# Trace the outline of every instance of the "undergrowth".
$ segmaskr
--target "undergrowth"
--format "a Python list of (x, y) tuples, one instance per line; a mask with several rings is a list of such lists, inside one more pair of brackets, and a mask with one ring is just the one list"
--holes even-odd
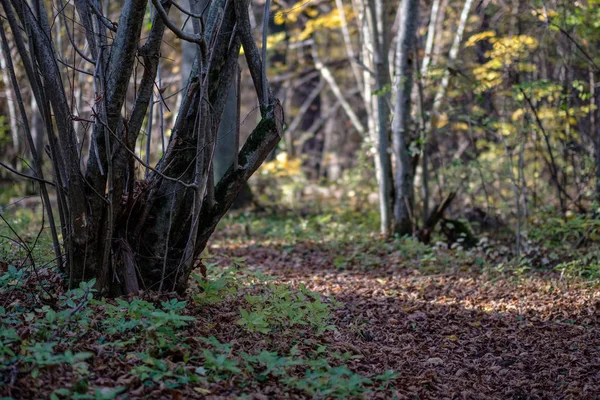
[[(380, 371), (366, 375), (358, 373), (348, 362), (361, 355), (329, 351), (327, 338), (337, 330), (330, 313), (341, 304), (303, 286), (280, 283), (277, 279), (246, 268), (244, 258), (229, 257), (227, 267), (220, 266), (207, 255), (204, 261), (210, 276), (194, 275), (187, 297), (179, 297), (147, 293), (135, 298), (104, 299), (96, 296), (93, 280), (66, 292), (61, 274), (55, 270), (47, 230), (36, 228), (35, 215), (22, 210), (10, 216), (11, 228), (3, 227), (0, 266), (0, 395), (6, 398), (103, 399), (162, 396), (166, 393), (200, 397), (223, 392), (243, 397), (261, 388), (278, 387), (300, 396), (320, 398), (364, 397), (371, 393), (390, 397), (399, 379), (395, 371)], [(484, 235), (478, 246), (472, 249), (449, 246), (438, 235), (430, 246), (409, 238), (383, 238), (375, 233), (377, 222), (374, 216), (346, 211), (297, 218), (260, 216), (244, 213), (225, 219), (215, 240), (214, 251), (225, 245), (273, 246), (283, 253), (297, 251), (296, 246), (304, 243), (326, 247), (333, 256), (329, 261), (338, 270), (358, 268), (375, 269), (386, 263), (400, 269), (409, 268), (422, 275), (448, 274), (474, 270), (488, 274), (509, 274), (519, 277), (535, 272), (556, 274), (565, 279), (596, 281), (600, 275), (600, 256), (597, 250), (599, 220), (584, 216), (574, 216), (564, 219), (541, 216), (531, 219), (522, 233), (519, 257), (515, 255), (514, 243), (496, 242)], [(218, 236), (224, 234), (237, 238), (224, 243)], [(16, 238), (13, 231), (24, 232)]]
[(391, 264), (399, 268), (415, 268), (425, 275), (454, 273), (460, 271), (475, 271), (490, 274), (508, 274), (520, 276), (528, 272), (557, 275), (563, 278), (596, 281), (600, 275), (600, 257), (595, 249), (600, 241), (600, 220), (588, 215), (576, 214), (560, 217), (550, 210), (543, 209), (522, 223), (518, 252), (516, 246), (516, 233), (496, 235), (492, 232), (478, 232), (479, 244), (466, 250), (460, 243), (448, 243), (446, 238), (437, 230), (430, 245), (426, 245), (411, 237), (396, 237), (384, 238), (377, 234), (379, 216), (373, 211), (362, 212), (347, 210), (332, 209), (320, 214), (307, 213), (303, 216), (282, 214), (263, 216), (248, 212), (229, 215), (221, 224), (221, 235), (227, 236), (227, 243), (238, 241), (240, 245), (269, 246), (278, 248), (285, 252), (293, 251), (298, 244), (312, 244), (336, 251), (339, 255), (330, 261), (338, 270), (353, 269), (372, 269)]
[[(274, 278), (246, 270), (241, 259), (233, 259), (229, 268), (212, 266), (208, 280), (194, 274), (195, 282), (187, 298), (161, 298), (154, 294), (143, 294), (138, 298), (119, 298), (112, 300), (95, 297), (94, 281), (83, 283), (76, 289), (64, 292), (55, 284), (51, 291), (48, 280), (38, 281), (32, 269), (9, 267), (0, 278), (0, 297), (4, 305), (0, 307), (0, 393), (6, 398), (44, 395), (52, 399), (110, 399), (152, 395), (156, 391), (187, 391), (201, 397), (212, 393), (219, 387), (228, 386), (239, 396), (250, 393), (258, 387), (276, 382), (291, 391), (307, 396), (325, 398), (361, 397), (372, 390), (388, 390), (396, 374), (389, 370), (375, 376), (365, 376), (355, 373), (343, 364), (354, 355), (331, 353), (320, 339), (325, 332), (337, 329), (330, 322), (330, 310), (340, 304), (305, 288), (278, 283)], [(248, 336), (263, 344), (251, 349), (241, 348), (237, 341), (223, 342), (216, 338), (221, 332), (205, 317), (237, 304), (234, 322), (242, 331), (237, 336)], [(123, 368), (122, 377), (108, 384), (98, 385), (98, 379), (107, 368)], [(291, 337), (286, 348), (267, 345), (276, 337)], [(15, 381), (28, 383), (14, 392)], [(215, 335), (200, 336), (199, 332), (213, 331)]]

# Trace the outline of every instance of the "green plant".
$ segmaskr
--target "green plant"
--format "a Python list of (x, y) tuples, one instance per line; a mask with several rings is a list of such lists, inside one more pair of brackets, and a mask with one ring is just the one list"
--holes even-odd
[(215, 378), (220, 379), (229, 374), (238, 374), (243, 373), (239, 367), (239, 362), (231, 357), (231, 352), (232, 344), (223, 344), (213, 337), (209, 338), (202, 338), (201, 340), (210, 345), (215, 350), (205, 349), (202, 350), (202, 356), (204, 360), (204, 370)]
[(3, 291), (21, 287), (25, 281), (26, 271), (24, 268), (18, 269), (13, 265), (9, 265), (6, 272), (0, 275), (0, 291)]
[(79, 400), (111, 400), (116, 399), (118, 395), (127, 389), (124, 387), (117, 387), (113, 388), (105, 387), (100, 388), (93, 388), (93, 393), (80, 393), (69, 388), (61, 388), (54, 390), (50, 396), (50, 400), (57, 400), (61, 398), (65, 398)]
[(183, 311), (187, 303), (174, 299), (161, 303), (162, 309), (157, 309), (154, 304), (140, 299), (134, 299), (130, 302), (120, 299), (116, 299), (116, 305), (105, 304), (105, 313), (107, 317), (102, 320), (103, 331), (109, 335), (119, 334), (129, 336), (131, 341), (142, 341), (159, 350), (167, 350), (177, 345), (178, 341), (178, 332), (190, 322), (195, 320), (194, 317), (182, 315), (178, 312)]
[(600, 278), (600, 252), (596, 251), (591, 253), (585, 254), (581, 257), (573, 260), (561, 263), (556, 266), (556, 269), (566, 276), (573, 278), (582, 278), (588, 280), (596, 280)]
[(174, 388), (191, 383), (198, 382), (201, 380), (200, 374), (194, 368), (187, 367), (182, 363), (173, 363), (169, 361), (153, 357), (145, 353), (140, 353), (138, 356), (142, 359), (143, 363), (132, 369), (132, 374), (138, 376), (143, 383), (149, 386), (155, 384), (163, 384), (167, 387)]
[[(192, 278), (196, 281), (199, 291), (193, 295), (195, 303), (199, 305), (207, 305), (214, 304), (223, 300), (226, 296), (235, 294), (238, 290), (236, 284), (236, 268), (228, 268), (223, 270), (215, 268), (216, 263), (212, 264), (207, 264), (206, 267), (211, 273), (206, 279), (203, 277), (196, 274), (191, 274)], [(242, 265), (240, 260), (236, 259), (233, 264), (237, 266)]]
[(327, 323), (330, 316), (330, 305), (323, 302), (320, 294), (309, 291), (305, 286), (301, 285), (297, 291), (288, 285), (270, 283), (264, 287), (263, 291), (256, 295), (246, 295), (245, 300), (249, 306), (249, 310), (240, 308), (241, 318), (236, 322), (251, 331), (266, 333), (274, 329), (283, 329), (306, 325), (312, 326), (320, 334), (327, 330), (334, 330), (335, 326)]
[(332, 367), (326, 361), (322, 359), (313, 361), (307, 363), (311, 368), (307, 369), (303, 377), (296, 377), (294, 376), (283, 379), (286, 385), (299, 389), (314, 397), (323, 398), (332, 397), (336, 398), (355, 397), (363, 397), (369, 390), (367, 386), (372, 384), (373, 381), (353, 372), (344, 366)]
[(247, 369), (260, 381), (264, 381), (271, 375), (276, 377), (285, 376), (288, 368), (304, 364), (304, 361), (299, 359), (294, 359), (292, 356), (288, 357), (280, 357), (277, 352), (262, 351), (256, 355), (250, 355), (246, 353), (242, 353), (242, 357), (247, 363)]

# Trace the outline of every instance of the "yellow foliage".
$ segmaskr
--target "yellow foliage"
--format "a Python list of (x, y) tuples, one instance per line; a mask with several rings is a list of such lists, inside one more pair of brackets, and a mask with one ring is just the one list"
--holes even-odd
[(517, 65), (517, 69), (521, 72), (533, 72), (537, 70), (537, 66), (533, 64), (529, 63), (519, 62)]
[(467, 123), (463, 122), (456, 122), (458, 123), (453, 123), (451, 126), (453, 131), (467, 131), (469, 130), (469, 126)]
[(511, 118), (513, 122), (514, 122), (520, 119), (524, 114), (524, 113), (523, 109), (516, 109), (518, 110), (514, 111)]
[[(343, 25), (339, 11), (336, 7), (331, 12), (307, 21), (304, 30), (291, 40), (294, 41), (302, 41), (311, 37), (313, 33), (321, 29), (338, 29)], [(348, 20), (352, 19), (354, 15), (351, 6), (344, 6), (344, 12), (347, 19)]]
[[(545, 107), (540, 107), (537, 113), (539, 118), (543, 120), (546, 119), (554, 119), (556, 115), (557, 117), (556, 109), (552, 107), (553, 108)], [(560, 114), (560, 113), (561, 112), (557, 113)]]
[(538, 9), (530, 11), (532, 15), (537, 17), (539, 21), (545, 21), (558, 15), (558, 12), (552, 9), (546, 9), (540, 8)]
[(315, 8), (307, 8), (306, 11), (305, 11), (308, 16), (312, 18), (316, 17), (318, 14), (318, 10)]
[(494, 126), (502, 136), (508, 136), (516, 134), (516, 129), (512, 124), (500, 122), (498, 122), (494, 124)]
[(523, 57), (527, 56), (529, 52), (534, 50), (539, 46), (539, 42), (533, 37), (525, 35), (518, 35), (513, 37), (491, 38), (490, 41), (493, 45), (492, 49), (486, 53), (486, 56), (495, 59), (500, 59), (505, 64), (509, 63)]
[(275, 160), (266, 163), (260, 168), (261, 174), (266, 175), (272, 175), (276, 177), (284, 177), (297, 176), (301, 174), (301, 160), (298, 158), (289, 158), (286, 152), (281, 152), (283, 153), (278, 154)]
[(267, 47), (270, 48), (276, 45), (285, 40), (285, 36), (286, 36), (285, 32), (277, 32), (279, 33), (272, 34), (267, 37)]
[(492, 45), (492, 49), (486, 52), (485, 56), (491, 59), (483, 65), (474, 69), (473, 72), (480, 85), (479, 91), (493, 88), (502, 84), (505, 69), (514, 65), (516, 69), (522, 72), (530, 72), (535, 71), (535, 66), (530, 63), (519, 61), (522, 59), (527, 58), (530, 52), (534, 50), (539, 46), (539, 42), (532, 36), (522, 35), (498, 38), (485, 32), (482, 34), (474, 35), (469, 40), (473, 39), (473, 43), (479, 40), (488, 39)]
[(495, 37), (496, 33), (493, 31), (485, 31), (483, 32), (472, 35), (467, 41), (466, 40), (465, 47), (470, 47), (474, 46), (477, 42)]
[(296, 4), (289, 8), (283, 10), (279, 12), (274, 15), (274, 20), (275, 24), (280, 25), (287, 23), (293, 23), (297, 21), (299, 16), (304, 10), (313, 0), (304, 0), (299, 3), (301, 4)]

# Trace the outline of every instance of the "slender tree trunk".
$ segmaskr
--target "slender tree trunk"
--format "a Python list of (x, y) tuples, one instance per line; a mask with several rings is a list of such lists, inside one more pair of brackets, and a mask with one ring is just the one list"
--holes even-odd
[[(424, 93), (423, 82), (426, 78), (432, 62), (437, 61), (437, 54), (434, 54), (434, 46), (437, 32), (437, 28), (441, 25), (438, 20), (444, 20), (440, 15), (440, 8), (441, 0), (434, 0), (431, 9), (427, 33), (427, 38), (424, 50), (424, 55), (418, 79), (417, 91), (419, 110), (419, 114), (418, 118), (421, 140), (421, 163), (423, 203), (423, 211), (422, 220), (424, 225), (429, 217), (429, 200), (430, 196), (429, 185), (429, 159), (428, 148), (425, 137), (425, 132), (426, 122), (424, 117), (425, 113), (424, 106)], [(415, 57), (418, 57), (418, 51), (415, 51)]]
[(438, 17), (441, 0), (433, 0), (430, 16), (430, 20), (428, 25), (427, 38), (424, 51), (424, 57), (422, 62), (420, 71), (421, 77), (425, 77), (428, 71), (432, 61), (433, 57), (434, 44), (434, 40), (436, 36), (436, 29), (438, 25), (437, 21)]
[(390, 110), (390, 99), (389, 88), (391, 83), (389, 64), (387, 55), (389, 46), (386, 9), (384, 0), (368, 0), (367, 17), (370, 28), (368, 35), (372, 48), (374, 83), (373, 89), (378, 93), (373, 97), (373, 91), (369, 90), (371, 102), (371, 112), (374, 119), (373, 134), (376, 151), (375, 159), (379, 193), (379, 198), (381, 225), (381, 233), (385, 235), (390, 234), (392, 223), (392, 214), (393, 180), (390, 151), (390, 132), (389, 128)]
[[(6, 54), (2, 51), (0, 51), (0, 68), (2, 72), (2, 79), (5, 89), (4, 89), (7, 105), (9, 123), (14, 155), (16, 156), (20, 152), (21, 146), (19, 135), (17, 114), (9, 77), (7, 69), (7, 58), (11, 58), (11, 54)], [(18, 171), (20, 169), (20, 162), (16, 166)]]
[[(600, 207), (600, 107), (595, 110), (596, 117), (595, 120), (595, 125), (596, 129), (594, 133), (595, 161), (595, 175), (596, 180), (595, 193), (595, 198), (597, 203), (596, 208)], [(600, 90), (595, 89), (596, 102), (595, 100), (596, 105), (600, 105)]]
[(402, 4), (400, 28), (398, 34), (396, 61), (396, 81), (394, 86), (396, 91), (396, 101), (394, 109), (394, 116), (392, 129), (393, 149), (396, 161), (394, 212), (394, 232), (400, 235), (413, 234), (414, 185), (414, 178), (412, 162), (408, 147), (411, 141), (409, 133), (410, 129), (411, 96), (413, 84), (413, 74), (414, 66), (413, 53), (415, 45), (415, 37), (419, 14), (419, 0), (404, 0)]

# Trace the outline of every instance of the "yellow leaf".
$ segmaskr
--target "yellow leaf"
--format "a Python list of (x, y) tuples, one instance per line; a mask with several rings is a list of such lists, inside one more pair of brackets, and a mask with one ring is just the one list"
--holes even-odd
[(452, 123), (452, 130), (457, 131), (467, 131), (469, 130), (469, 126), (467, 123), (463, 122)]
[(511, 116), (512, 121), (516, 121), (520, 119), (524, 114), (524, 112), (522, 109), (518, 109), (512, 114), (512, 118)]
[(448, 117), (446, 114), (442, 114), (439, 118), (438, 122), (437, 123), (437, 127), (438, 129), (442, 128), (448, 124)]

